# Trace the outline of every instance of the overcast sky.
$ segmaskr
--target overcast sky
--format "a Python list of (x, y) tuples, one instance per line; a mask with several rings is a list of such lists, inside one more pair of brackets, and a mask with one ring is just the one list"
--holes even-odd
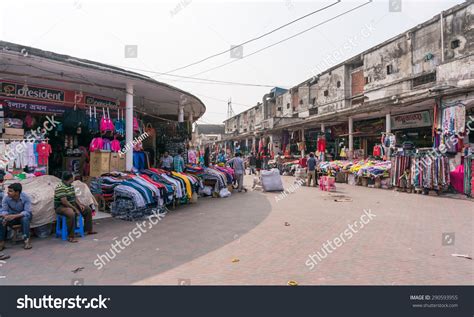
[[(227, 99), (232, 98), (234, 111), (238, 113), (257, 103), (272, 88), (202, 83), (197, 80), (158, 75), (147, 71), (166, 72), (199, 60), (269, 31), (308, 13), (338, 1), (336, 0), (297, 1), (293, 0), (263, 1), (201, 1), (197, 0), (155, 1), (89, 1), (85, 0), (53, 1), (8, 1), (2, 0), (0, 35), (3, 40), (118, 66), (142, 70), (137, 71), (195, 94), (206, 104), (207, 111), (200, 123), (222, 123), (227, 114)], [(459, 0), (401, 0), (401, 12), (390, 12), (389, 0), (375, 0), (365, 6), (322, 25), (306, 33), (256, 54), (217, 69), (196, 76), (196, 74), (233, 60), (228, 53), (195, 66), (177, 71), (172, 74), (251, 84), (291, 87), (309, 78), (320, 70), (341, 62), (418, 24), (463, 1)], [(243, 47), (244, 56), (349, 10), (371, 0), (342, 0), (340, 3)], [(125, 58), (125, 45), (137, 45), (137, 58)], [(398, 4), (394, 3), (391, 10), (399, 10)]]

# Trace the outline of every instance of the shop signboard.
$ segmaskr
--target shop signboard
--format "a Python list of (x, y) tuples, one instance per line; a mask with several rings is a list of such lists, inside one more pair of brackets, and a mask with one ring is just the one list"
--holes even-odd
[(22, 84), (11, 83), (1, 82), (1, 92), (6, 96), (24, 97), (57, 102), (65, 102), (65, 91), (47, 88)]
[(431, 116), (430, 111), (421, 111), (423, 112), (409, 113), (410, 114), (396, 115), (391, 117), (391, 128), (395, 130), (399, 129), (414, 128), (432, 126), (432, 120)]
[(117, 107), (118, 105), (116, 101), (113, 101), (95, 97), (93, 96), (86, 96), (85, 99), (85, 104), (89, 106), (104, 107)]
[(19, 102), (8, 100), (4, 100), (4, 102), (7, 108), (14, 110), (31, 112), (36, 113), (44, 113), (59, 114), (63, 114), (65, 110), (65, 106), (51, 105), (39, 104), (33, 103)]

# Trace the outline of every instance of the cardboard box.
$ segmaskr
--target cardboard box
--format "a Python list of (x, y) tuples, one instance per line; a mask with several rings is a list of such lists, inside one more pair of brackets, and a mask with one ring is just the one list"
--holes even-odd
[(5, 134), (2, 134), (1, 138), (8, 140), (18, 140), (23, 139), (23, 134), (22, 136), (9, 134), (3, 133)]
[(5, 134), (10, 135), (14, 135), (18, 138), (20, 135), (23, 139), (24, 133), (24, 129), (10, 128), (5, 128)]
[(117, 153), (111, 153), (110, 164), (110, 171), (115, 171), (124, 172), (126, 168), (126, 164), (125, 155), (121, 155)]
[(111, 153), (109, 152), (91, 152), (90, 155), (90, 176), (93, 177), (97, 177), (101, 175), (102, 174), (110, 172), (110, 157)]

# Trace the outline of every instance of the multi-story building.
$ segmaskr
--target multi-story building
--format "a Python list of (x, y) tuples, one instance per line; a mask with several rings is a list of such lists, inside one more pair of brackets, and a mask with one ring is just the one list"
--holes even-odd
[[(276, 88), (264, 96), (261, 104), (225, 121), (228, 141), (244, 140), (257, 137), (264, 138), (273, 145), (273, 152), (283, 149), (298, 152), (295, 144), (304, 140), (309, 151), (314, 151), (318, 135), (324, 134), (329, 141), (327, 151), (336, 157), (341, 147), (345, 146), (360, 157), (370, 155), (374, 145), (379, 143), (383, 133), (395, 133), (399, 141), (412, 141), (418, 146), (432, 146), (433, 128), (440, 119), (441, 114), (447, 106), (458, 104), (464, 106), (466, 118), (474, 114), (474, 68), (473, 64), (474, 42), (474, 27), (472, 19), (474, 4), (467, 2), (450, 9), (415, 27), (324, 71), (287, 91)], [(248, 124), (254, 115), (254, 124), (251, 128)]]

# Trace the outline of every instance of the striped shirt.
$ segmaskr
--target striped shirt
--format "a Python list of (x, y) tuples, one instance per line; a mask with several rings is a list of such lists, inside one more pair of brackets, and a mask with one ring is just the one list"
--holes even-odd
[(54, 200), (54, 204), (55, 208), (57, 208), (61, 206), (61, 199), (64, 197), (72, 204), (76, 202), (75, 188), (71, 185), (67, 185), (63, 182), (62, 182), (57, 185), (55, 189)]

